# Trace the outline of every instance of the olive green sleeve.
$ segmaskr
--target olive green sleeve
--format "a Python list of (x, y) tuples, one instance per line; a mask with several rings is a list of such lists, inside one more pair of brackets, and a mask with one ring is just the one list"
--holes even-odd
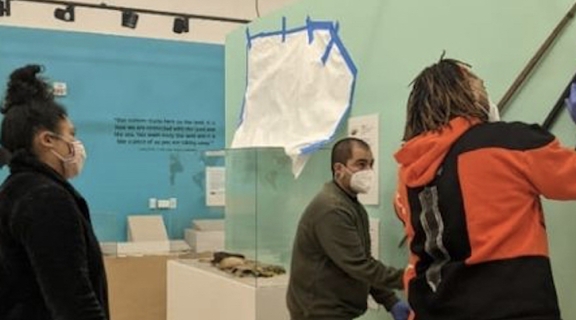
[(334, 263), (351, 277), (364, 282), (376, 289), (384, 290), (397, 289), (402, 289), (402, 271), (385, 265), (371, 257), (365, 249), (352, 217), (344, 211), (338, 210), (333, 210), (324, 215), (321, 221), (315, 225), (317, 238), (326, 253)]

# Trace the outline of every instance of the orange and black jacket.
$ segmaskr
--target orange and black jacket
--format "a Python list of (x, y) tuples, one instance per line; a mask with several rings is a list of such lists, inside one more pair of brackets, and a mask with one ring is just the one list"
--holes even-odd
[(407, 141), (395, 155), (399, 167), (399, 184), (395, 200), (397, 214), (404, 223), (410, 246), (410, 261), (404, 277), (414, 320), (469, 320), (473, 319), (556, 320), (561, 319), (550, 264), (546, 230), (540, 197), (562, 200), (576, 199), (576, 153), (561, 146), (555, 137), (536, 125), (499, 122), (491, 123), (455, 118), (442, 131), (423, 134)]

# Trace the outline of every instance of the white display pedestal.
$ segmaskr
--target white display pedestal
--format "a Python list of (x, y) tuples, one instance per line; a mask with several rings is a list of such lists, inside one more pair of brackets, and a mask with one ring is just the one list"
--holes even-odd
[(192, 319), (213, 320), (290, 320), (285, 301), (288, 279), (288, 275), (282, 275), (270, 278), (258, 278), (256, 287), (256, 279), (252, 277), (238, 278), (217, 269), (208, 264), (194, 260), (174, 260), (168, 261), (167, 274), (167, 320), (188, 320)]

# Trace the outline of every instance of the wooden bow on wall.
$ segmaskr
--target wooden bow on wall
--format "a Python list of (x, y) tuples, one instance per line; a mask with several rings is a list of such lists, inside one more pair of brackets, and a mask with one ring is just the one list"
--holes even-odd
[[(507, 108), (511, 100), (524, 83), (530, 74), (542, 59), (546, 53), (561, 33), (566, 27), (576, 14), (576, 2), (558, 24), (521, 72), (507, 91), (498, 103), (498, 108), (502, 114)], [(557, 103), (546, 119), (545, 123), (549, 128), (552, 124), (555, 118), (561, 109), (564, 103), (564, 99), (569, 92), (570, 85), (574, 80), (569, 84), (567, 89), (559, 99), (560, 105)]]

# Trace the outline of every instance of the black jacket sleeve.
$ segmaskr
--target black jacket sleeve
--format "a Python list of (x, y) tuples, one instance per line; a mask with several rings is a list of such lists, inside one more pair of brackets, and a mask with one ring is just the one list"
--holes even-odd
[(106, 320), (106, 314), (92, 287), (89, 276), (83, 218), (76, 204), (71, 196), (66, 190), (48, 186), (43, 186), (33, 192), (29, 192), (16, 206), (15, 210), (21, 210), (20, 218), (14, 221), (13, 228), (16, 233), (20, 235), (20, 239), (26, 251), (48, 309), (55, 320)]

